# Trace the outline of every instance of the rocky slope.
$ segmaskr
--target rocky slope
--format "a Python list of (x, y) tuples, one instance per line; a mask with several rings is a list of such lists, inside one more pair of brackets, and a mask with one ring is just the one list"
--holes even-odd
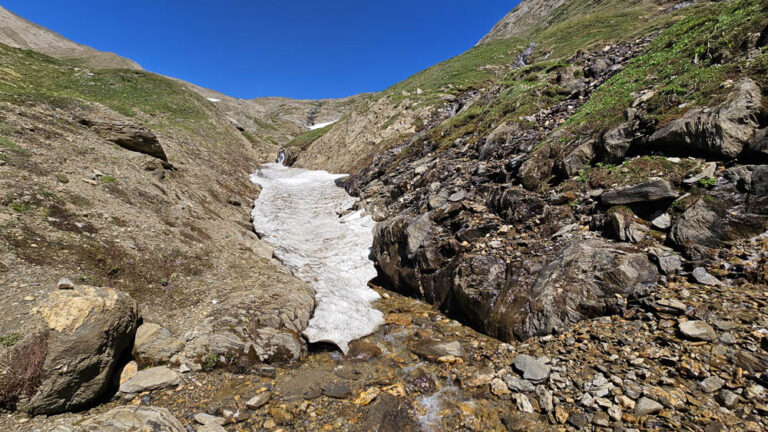
[(109, 52), (100, 52), (90, 47), (75, 43), (47, 29), (30, 22), (0, 6), (0, 43), (11, 47), (28, 49), (61, 59), (70, 59), (80, 62), (89, 67), (98, 68), (112, 68), (143, 69), (136, 62)]

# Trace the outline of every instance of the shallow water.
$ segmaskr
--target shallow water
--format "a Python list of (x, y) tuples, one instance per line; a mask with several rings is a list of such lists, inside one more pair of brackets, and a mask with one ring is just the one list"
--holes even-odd
[(321, 171), (315, 171), (286, 167), (279, 164), (264, 164), (250, 179), (263, 188), (251, 214), (255, 230), (276, 247), (275, 255), (298, 277), (314, 286), (316, 305), (314, 314), (303, 334), (311, 342), (328, 342), (336, 345), (346, 354), (348, 342), (372, 333), (384, 322), (382, 313), (372, 307), (371, 303), (379, 299), (379, 295), (366, 284), (377, 275), (375, 267), (368, 257), (373, 240), (374, 220), (360, 211), (353, 211), (339, 218), (339, 214), (350, 208), (356, 200), (335, 184), (335, 180), (344, 176)]

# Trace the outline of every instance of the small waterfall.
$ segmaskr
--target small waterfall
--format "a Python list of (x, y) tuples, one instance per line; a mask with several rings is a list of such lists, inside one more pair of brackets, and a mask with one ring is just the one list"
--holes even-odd
[(285, 157), (285, 151), (280, 151), (276, 159), (276, 163), (282, 165), (284, 165)]

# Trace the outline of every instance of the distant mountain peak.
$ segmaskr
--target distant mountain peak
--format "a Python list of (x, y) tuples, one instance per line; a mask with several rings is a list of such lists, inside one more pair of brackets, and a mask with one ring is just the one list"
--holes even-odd
[(490, 32), (477, 43), (479, 45), (493, 41), (518, 36), (523, 34), (564, 3), (564, 0), (523, 0), (519, 5), (510, 12), (492, 28)]
[(64, 59), (80, 59), (88, 66), (96, 68), (122, 68), (142, 70), (141, 66), (134, 61), (110, 52), (102, 52), (92, 48), (72, 41), (52, 31), (31, 22), (19, 16), (0, 6), (0, 43), (13, 47), (31, 50), (45, 54), (55, 58)]

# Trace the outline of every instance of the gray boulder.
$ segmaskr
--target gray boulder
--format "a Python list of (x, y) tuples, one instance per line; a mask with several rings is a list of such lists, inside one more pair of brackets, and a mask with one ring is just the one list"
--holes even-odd
[[(24, 376), (38, 376), (39, 384), (26, 394), (20, 394), (16, 408), (34, 414), (53, 414), (85, 408), (101, 399), (110, 392), (116, 390), (120, 368), (126, 361), (137, 328), (138, 310), (136, 303), (126, 294), (112, 289), (87, 286), (78, 286), (73, 289), (52, 291), (40, 306), (30, 312), (38, 320), (39, 328), (32, 333), (39, 335), (32, 339), (34, 345), (23, 342), (16, 346), (26, 352), (21, 353), (24, 364), (12, 364), (5, 374), (10, 378)], [(28, 375), (20, 374), (14, 367), (24, 367)]]
[(128, 432), (141, 431), (164, 432), (186, 432), (184, 425), (166, 409), (147, 406), (129, 406), (115, 408), (104, 413), (90, 418), (74, 427), (73, 432)]
[(563, 174), (567, 177), (571, 177), (577, 174), (595, 158), (596, 154), (594, 148), (594, 141), (589, 141), (580, 145), (561, 161), (558, 167)]
[(601, 196), (601, 200), (603, 204), (608, 206), (633, 204), (673, 199), (677, 197), (678, 193), (669, 181), (656, 177), (641, 183), (608, 191)]
[(650, 231), (650, 227), (644, 224), (639, 222), (635, 216), (622, 211), (613, 211), (608, 216), (608, 228), (611, 235), (621, 241), (636, 243), (640, 242)]
[(768, 224), (768, 216), (744, 213), (738, 202), (730, 202), (727, 198), (719, 199), (700, 198), (681, 215), (676, 219), (670, 231), (669, 237), (672, 243), (692, 258), (701, 259), (709, 255), (708, 249), (716, 248), (728, 242), (751, 237), (764, 232)]
[(550, 374), (550, 367), (537, 359), (528, 355), (521, 354), (516, 356), (513, 362), (515, 368), (522, 374), (524, 379), (536, 384), (546, 381)]
[(631, 145), (633, 137), (633, 132), (630, 123), (625, 123), (609, 131), (604, 134), (599, 142), (599, 147), (598, 151), (601, 159), (609, 163), (617, 163), (623, 160)]
[(154, 323), (144, 323), (137, 329), (133, 352), (133, 356), (139, 363), (152, 365), (156, 364), (167, 363), (173, 355), (180, 351), (183, 347), (183, 343), (174, 339), (168, 330)]
[(498, 307), (518, 311), (513, 316), (506, 319), (510, 324), (514, 323), (515, 333), (521, 337), (527, 337), (563, 331), (571, 324), (581, 320), (606, 314), (616, 294), (620, 294), (625, 297), (632, 297), (638, 289), (658, 282), (659, 274), (657, 268), (649, 260), (646, 254), (628, 245), (614, 244), (599, 240), (576, 240), (564, 247), (553, 260), (540, 271), (530, 292), (525, 299), (514, 298), (514, 307), (508, 303)]
[(121, 384), (119, 389), (121, 393), (128, 394), (136, 394), (141, 392), (158, 390), (179, 385), (181, 382), (181, 375), (177, 372), (165, 366), (159, 366), (140, 371), (133, 377)]
[(221, 362), (235, 362), (243, 360), (241, 364), (268, 363), (291, 363), (299, 360), (307, 354), (306, 343), (300, 333), (306, 329), (314, 307), (314, 291), (311, 286), (287, 274), (274, 282), (280, 288), (279, 293), (274, 290), (263, 289), (232, 293), (229, 298), (217, 305), (208, 315), (197, 329), (186, 336), (187, 342), (179, 357), (179, 362), (189, 361), (200, 363), (215, 356)]
[(714, 108), (706, 108), (692, 109), (680, 118), (667, 124), (653, 134), (648, 140), (648, 146), (669, 152), (673, 152), (706, 154), (731, 159), (738, 157), (750, 144), (755, 147), (754, 140), (760, 125), (760, 119), (765, 117), (765, 110), (762, 104), (761, 88), (749, 78), (744, 78), (735, 87), (725, 102)]

